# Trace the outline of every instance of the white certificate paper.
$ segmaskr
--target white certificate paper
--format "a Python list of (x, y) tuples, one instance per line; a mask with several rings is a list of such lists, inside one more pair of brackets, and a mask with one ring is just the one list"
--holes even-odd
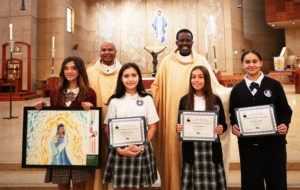
[(254, 106), (250, 107), (238, 108), (235, 109), (238, 125), (240, 129), (240, 132), (242, 136), (255, 136), (268, 135), (272, 135), (277, 134), (277, 129), (276, 120), (274, 114), (274, 106), (272, 105), (265, 105), (261, 106)]
[(183, 126), (183, 130), (181, 134), (180, 135), (180, 140), (185, 141), (214, 141), (217, 139), (217, 135), (218, 134), (214, 133), (214, 128), (217, 126), (218, 122), (218, 116), (216, 111), (180, 111), (180, 122)]
[(122, 118), (110, 119), (108, 120), (109, 136), (109, 147), (111, 148), (127, 146), (129, 144), (135, 145), (139, 145), (146, 144), (147, 140), (146, 136), (147, 132), (145, 122), (145, 117), (128, 117), (126, 118)]

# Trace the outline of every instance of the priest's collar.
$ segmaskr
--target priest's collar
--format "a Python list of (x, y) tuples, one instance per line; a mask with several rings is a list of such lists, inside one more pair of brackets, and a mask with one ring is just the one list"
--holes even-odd
[(175, 58), (179, 61), (184, 64), (188, 64), (194, 62), (194, 60), (193, 49), (190, 55), (186, 56), (184, 56), (180, 55), (179, 51), (177, 48), (174, 52), (174, 54), (173, 54)]
[(177, 55), (180, 59), (181, 60), (185, 62), (191, 62), (192, 61), (192, 57), (191, 54), (187, 56), (182, 56), (178, 50), (176, 53)]
[(114, 72), (116, 68), (116, 63), (115, 59), (113, 64), (108, 66), (109, 65), (104, 64), (100, 59), (100, 64), (102, 68), (103, 72), (104, 72), (108, 74)]

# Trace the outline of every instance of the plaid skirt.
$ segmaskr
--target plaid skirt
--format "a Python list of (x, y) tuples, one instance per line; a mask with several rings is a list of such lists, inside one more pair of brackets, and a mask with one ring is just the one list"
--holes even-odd
[(226, 181), (224, 167), (222, 162), (216, 164), (213, 162), (212, 143), (210, 142), (194, 142), (194, 164), (187, 163), (183, 163), (182, 172), (182, 189), (185, 190), (226, 190)]
[(106, 167), (103, 178), (103, 182), (104, 184), (112, 182), (114, 188), (138, 188), (141, 186), (151, 186), (158, 179), (154, 154), (151, 145), (146, 147), (143, 153), (138, 155), (135, 157), (128, 157), (121, 155), (117, 153), (116, 149), (110, 149), (107, 162)]
[(46, 171), (46, 173), (44, 181), (45, 183), (49, 183), (51, 182), (54, 184), (70, 184), (71, 179), (72, 181), (72, 183), (79, 183), (93, 178), (94, 176), (94, 169), (78, 168), (75, 169), (71, 168), (48, 168)]

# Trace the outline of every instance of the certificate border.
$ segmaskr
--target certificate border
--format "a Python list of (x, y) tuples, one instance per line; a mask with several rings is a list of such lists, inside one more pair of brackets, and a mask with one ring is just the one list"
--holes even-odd
[[(64, 111), (62, 110), (69, 111), (86, 111), (82, 108), (76, 107), (44, 107), (40, 110), (36, 110), (35, 107), (24, 107), (23, 116), (23, 129), (22, 150), (22, 168), (101, 168), (102, 156), (102, 151), (101, 147), (102, 143), (102, 107), (93, 107), (89, 109), (92, 110), (98, 110), (99, 116), (98, 114), (99, 120), (98, 118), (99, 123), (98, 130), (99, 130), (98, 139), (99, 144), (98, 145), (98, 160), (97, 158), (98, 164), (94, 166), (88, 165), (28, 165), (26, 162), (26, 157), (27, 137), (27, 131), (28, 115), (28, 111), (45, 111), (43, 110), (52, 111)], [(86, 155), (89, 156), (95, 156), (93, 155)]]
[[(218, 122), (218, 119), (219, 111), (205, 111), (183, 110), (179, 110), (179, 121), (183, 126), (184, 124), (184, 120), (183, 118), (185, 114), (189, 113), (189, 115), (199, 115), (199, 113), (204, 114), (215, 114), (214, 125), (215, 126), (217, 126)], [(181, 137), (183, 136), (182, 134), (184, 133), (180, 133), (179, 140), (182, 141), (205, 141), (214, 142), (218, 142), (218, 135), (214, 133), (214, 137), (208, 138), (190, 137)]]
[[(277, 121), (276, 117), (274, 113), (274, 104), (266, 104), (268, 105), (251, 106), (247, 107), (235, 108), (235, 114), (238, 125), (241, 131), (241, 133), (240, 137), (251, 137), (264, 136), (268, 136), (279, 135), (278, 131), (277, 130)], [(241, 110), (249, 110), (256, 109), (258, 108), (262, 109), (269, 108), (270, 113), (273, 126), (273, 130), (269, 130), (261, 132), (243, 132), (243, 129), (241, 123), (241, 117), (243, 117), (239, 114)]]
[(142, 136), (144, 141), (135, 141), (131, 143), (130, 144), (139, 145), (143, 145), (147, 144), (147, 135), (146, 120), (144, 116), (139, 116), (135, 117), (128, 117), (112, 118), (108, 119), (108, 125), (109, 143), (109, 147), (110, 149), (120, 147), (126, 147), (128, 144), (129, 143), (118, 143), (116, 144), (112, 141), (114, 141), (112, 132), (111, 127), (114, 122), (124, 122), (127, 120), (139, 120), (141, 125), (142, 125), (143, 130), (141, 132), (141, 136)]

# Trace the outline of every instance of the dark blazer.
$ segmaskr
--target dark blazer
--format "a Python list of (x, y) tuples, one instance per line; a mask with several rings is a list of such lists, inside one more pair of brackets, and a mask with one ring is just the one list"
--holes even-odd
[[(183, 162), (193, 163), (194, 159), (194, 143), (190, 141), (183, 141), (182, 144), (182, 152)], [(225, 116), (223, 107), (222, 102), (218, 96), (215, 96), (215, 106), (217, 111), (219, 111), (218, 120), (218, 124), (224, 125), (223, 126), (223, 131), (224, 133), (227, 129), (227, 125), (225, 121)], [(221, 143), (218, 136), (218, 142), (212, 142), (213, 160), (214, 163), (219, 163), (223, 161), (223, 157), (222, 152)], [(187, 99), (187, 95), (186, 95), (181, 98), (179, 106), (179, 110), (185, 110), (186, 101)], [(178, 123), (180, 122), (178, 116)]]
[[(288, 127), (291, 120), (292, 112), (291, 108), (288, 104), (284, 91), (280, 83), (274, 79), (264, 76), (264, 77), (258, 90), (254, 96), (251, 93), (246, 84), (245, 79), (239, 83), (232, 89), (230, 97), (230, 104), (229, 108), (231, 125), (237, 124), (237, 122), (234, 109), (243, 107), (256, 106), (270, 104), (274, 104), (275, 116), (277, 120), (277, 126), (283, 123)], [(286, 144), (286, 135), (278, 135), (274, 136), (249, 137), (239, 137), (238, 139), (239, 143), (246, 144), (259, 144), (263, 146), (269, 146), (281, 144)]]

